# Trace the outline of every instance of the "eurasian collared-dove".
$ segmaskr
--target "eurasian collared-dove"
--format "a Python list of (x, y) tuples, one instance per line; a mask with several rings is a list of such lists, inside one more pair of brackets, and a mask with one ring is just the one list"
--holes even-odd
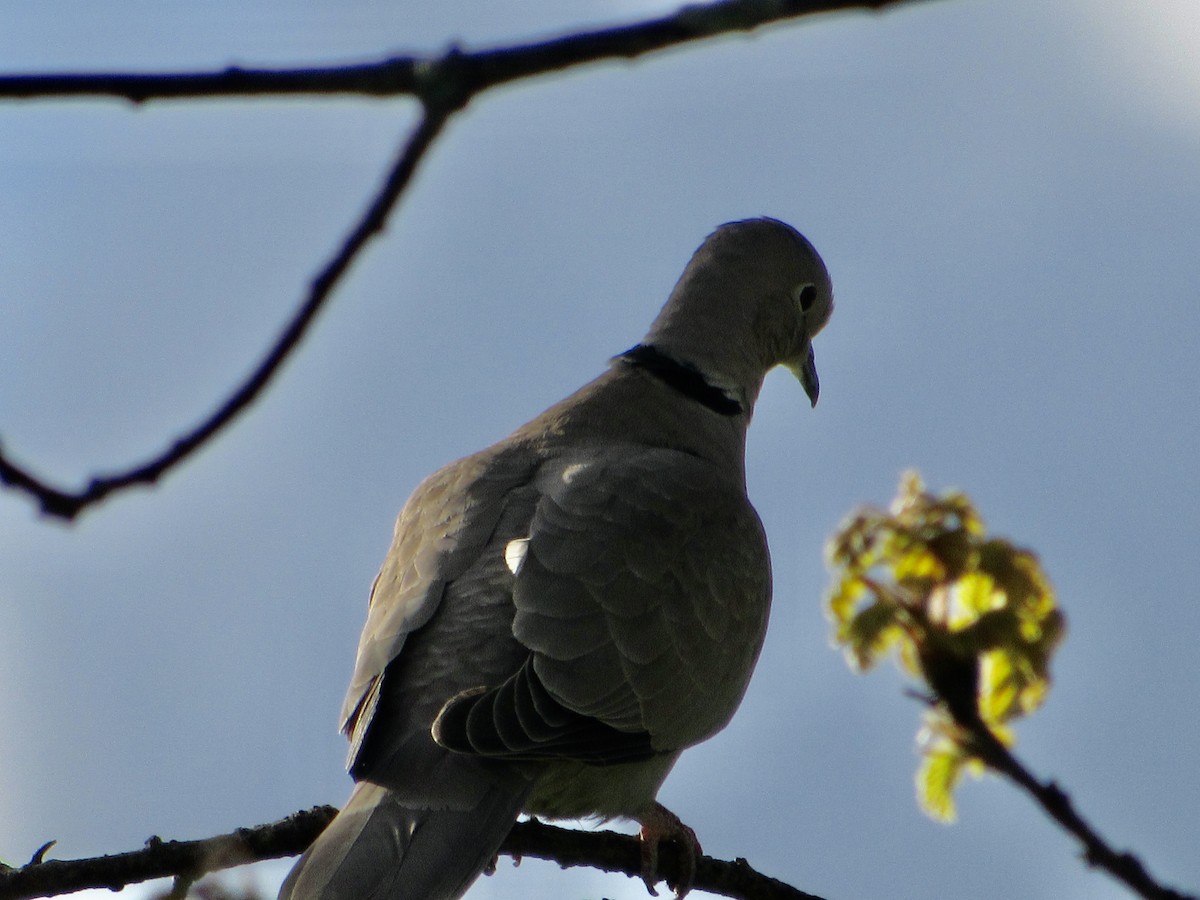
[(459, 897), (490, 862), (520, 811), (551, 818), (626, 817), (639, 821), (649, 852), (663, 839), (680, 839), (686, 856), (699, 850), (693, 833), (654, 799), (680, 751), (713, 735), (728, 723), (745, 690), (765, 634), (771, 590), (770, 560), (761, 523), (746, 496), (743, 447), (752, 410), (766, 372), (781, 363), (794, 371), (814, 405), (819, 391), (811, 342), (833, 310), (830, 279), (815, 249), (791, 226), (767, 218), (722, 225), (696, 252), (643, 342), (615, 358), (607, 372), (498, 443), (435, 472), (417, 488), (399, 515), (392, 544), (376, 580), (341, 723), (350, 740), (349, 770), (358, 783), (347, 805), (296, 865), (282, 887), (281, 900), (434, 900)]

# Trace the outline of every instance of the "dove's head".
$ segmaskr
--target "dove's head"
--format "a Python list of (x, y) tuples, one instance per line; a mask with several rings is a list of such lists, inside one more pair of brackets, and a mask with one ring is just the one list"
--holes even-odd
[(709, 383), (737, 396), (748, 410), (754, 403), (766, 372), (778, 365), (787, 366), (799, 379), (814, 406), (817, 400), (819, 387), (811, 339), (826, 325), (833, 308), (832, 286), (825, 265), (812, 245), (793, 227), (768, 217), (723, 224), (698, 248), (644, 342), (697, 369)]

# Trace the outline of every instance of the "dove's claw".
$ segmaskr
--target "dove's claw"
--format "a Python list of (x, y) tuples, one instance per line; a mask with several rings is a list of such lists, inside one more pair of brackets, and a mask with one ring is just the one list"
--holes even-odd
[(658, 867), (658, 846), (663, 840), (673, 841), (679, 849), (680, 871), (677, 883), (667, 882), (676, 891), (676, 900), (683, 900), (690, 890), (695, 880), (697, 859), (702, 855), (702, 850), (694, 831), (686, 825), (674, 814), (656, 802), (648, 812), (639, 817), (642, 864), (641, 876), (651, 896), (658, 896), (653, 884), (659, 880)]

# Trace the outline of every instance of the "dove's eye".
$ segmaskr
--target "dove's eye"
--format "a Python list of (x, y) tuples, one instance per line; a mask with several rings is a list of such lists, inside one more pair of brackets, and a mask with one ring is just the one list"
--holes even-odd
[(798, 302), (802, 311), (806, 313), (812, 308), (817, 296), (815, 285), (807, 284), (800, 288), (798, 295)]

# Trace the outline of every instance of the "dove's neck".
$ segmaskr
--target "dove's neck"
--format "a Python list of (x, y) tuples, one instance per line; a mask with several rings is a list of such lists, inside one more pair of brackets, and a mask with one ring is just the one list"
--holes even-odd
[(646, 371), (687, 399), (696, 402), (721, 415), (732, 416), (745, 412), (743, 400), (736, 393), (713, 382), (701, 370), (662, 351), (652, 344), (639, 344), (615, 358), (621, 363)]
[[(623, 354), (609, 370), (523, 427), (513, 437), (519, 441), (531, 440), (545, 450), (553, 451), (555, 447), (614, 442), (675, 449), (710, 461), (726, 470), (731, 478), (743, 480), (744, 454), (750, 410), (739, 405), (733, 408), (734, 398), (706, 382), (699, 373), (660, 360), (646, 365), (625, 363)], [(655, 358), (651, 354), (639, 355), (644, 360)]]

